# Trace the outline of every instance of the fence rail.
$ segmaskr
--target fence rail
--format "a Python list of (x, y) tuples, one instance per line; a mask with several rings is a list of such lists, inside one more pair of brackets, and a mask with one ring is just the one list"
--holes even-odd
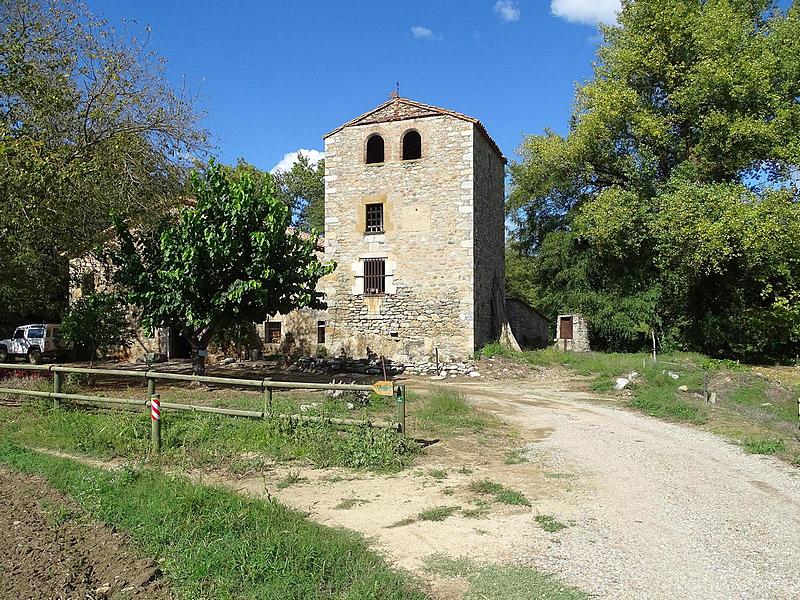
[[(0, 363), (0, 370), (49, 372), (53, 374), (53, 392), (1, 387), (0, 393), (48, 398), (54, 400), (54, 407), (59, 407), (59, 400), (69, 400), (77, 404), (101, 405), (105, 404), (138, 406), (152, 408), (151, 398), (162, 409), (210, 413), (228, 416), (262, 419), (270, 417), (286, 418), (303, 422), (325, 422), (342, 427), (367, 425), (371, 427), (397, 430), (403, 436), (406, 432), (405, 386), (393, 387), (397, 408), (397, 421), (372, 421), (330, 417), (293, 414), (289, 415), (275, 415), (272, 411), (272, 400), (273, 390), (303, 389), (308, 390), (326, 390), (373, 392), (373, 386), (360, 384), (330, 384), (307, 382), (284, 382), (274, 381), (269, 378), (251, 379), (189, 375), (137, 369), (107, 369), (72, 367), (57, 364), (43, 365)], [(210, 384), (258, 388), (265, 396), (265, 411), (253, 411), (165, 402), (159, 402), (159, 395), (155, 393), (157, 380), (206, 383)], [(148, 385), (147, 400), (62, 393), (63, 374), (71, 373), (143, 379)], [(160, 448), (160, 419), (153, 419), (153, 444), (156, 451)]]

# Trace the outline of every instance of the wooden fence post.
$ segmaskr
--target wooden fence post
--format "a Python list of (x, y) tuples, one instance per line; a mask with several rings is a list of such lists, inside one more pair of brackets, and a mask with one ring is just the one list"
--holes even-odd
[(160, 395), (155, 394), (150, 397), (152, 430), (151, 431), (151, 439), (153, 452), (157, 454), (160, 453), (161, 445), (161, 431), (160, 426), (161, 416)]
[(406, 430), (406, 404), (405, 400), (406, 396), (405, 384), (397, 388), (396, 402), (397, 404), (397, 418), (399, 426), (399, 431), (403, 437), (405, 436)]
[(151, 377), (147, 377), (148, 394), (148, 398), (150, 398), (155, 395), (155, 379)]
[[(53, 390), (55, 394), (60, 394), (62, 391), (62, 374), (56, 370), (53, 374), (54, 374), (53, 386)], [(53, 397), (53, 408), (57, 410), (60, 406), (60, 401), (58, 397)]]

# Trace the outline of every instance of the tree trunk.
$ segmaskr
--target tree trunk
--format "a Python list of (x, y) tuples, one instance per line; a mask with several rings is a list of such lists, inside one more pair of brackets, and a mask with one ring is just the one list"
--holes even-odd
[(192, 366), (193, 368), (192, 372), (194, 376), (195, 375), (201, 376), (205, 375), (205, 363), (206, 357), (200, 354), (201, 352), (205, 352), (205, 348), (193, 348), (192, 356), (193, 360)]
[(195, 331), (185, 328), (182, 332), (192, 348), (192, 371), (193, 375), (204, 376), (206, 373), (206, 366), (207, 346), (213, 332), (211, 328), (203, 330)]

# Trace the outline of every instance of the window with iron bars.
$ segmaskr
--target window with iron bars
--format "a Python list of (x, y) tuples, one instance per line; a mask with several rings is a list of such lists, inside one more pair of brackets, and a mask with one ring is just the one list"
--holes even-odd
[(280, 343), (282, 331), (281, 330), (281, 322), (275, 322), (271, 321), (266, 323), (265, 333), (266, 343), (272, 343), (270, 344)]
[(377, 204), (366, 204), (366, 229), (367, 233), (380, 233), (384, 231), (383, 206), (382, 202)]
[(368, 295), (379, 295), (385, 293), (385, 279), (386, 275), (385, 264), (385, 259), (381, 258), (372, 258), (370, 259), (364, 259), (364, 293)]

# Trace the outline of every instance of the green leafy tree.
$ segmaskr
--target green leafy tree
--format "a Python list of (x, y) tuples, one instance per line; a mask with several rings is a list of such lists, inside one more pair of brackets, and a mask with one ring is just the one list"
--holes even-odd
[(325, 170), (324, 159), (313, 164), (306, 155), (300, 153), (297, 160), (289, 171), (278, 171), (274, 176), (279, 195), (291, 210), (294, 217), (294, 224), (305, 231), (324, 233), (325, 206), (324, 174)]
[(800, 338), (800, 258), (798, 251), (800, 208), (800, 7), (795, 3), (783, 12), (770, 0), (623, 0), (618, 26), (604, 28), (593, 79), (578, 88), (569, 134), (563, 137), (551, 131), (525, 139), (520, 152), (524, 161), (511, 167), (513, 184), (508, 206), (516, 225), (515, 242), (534, 284), (529, 293), (548, 312), (575, 310), (587, 314), (596, 343), (623, 349), (648, 344), (648, 332), (655, 332), (663, 345), (758, 360), (793, 355)]
[(316, 290), (318, 279), (333, 271), (334, 265), (321, 263), (316, 256), (317, 237), (292, 230), (290, 208), (280, 199), (270, 177), (258, 181), (249, 173), (232, 174), (230, 170), (212, 162), (203, 174), (193, 174), (190, 185), (194, 204), (181, 209), (175, 219), (165, 221), (153, 230), (132, 231), (121, 222), (117, 222), (118, 243), (108, 250), (114, 281), (125, 293), (129, 303), (139, 307), (143, 324), (148, 327), (174, 327), (181, 331), (193, 349), (195, 374), (204, 374), (206, 348), (215, 333), (244, 323), (263, 320), (267, 314), (285, 313), (300, 307), (321, 307), (321, 295)]
[(132, 35), (123, 35), (88, 11), (84, 5), (66, 0), (0, 0), (0, 196), (4, 200), (0, 216), (0, 324), (25, 316), (55, 317), (66, 305), (67, 257), (90, 249), (98, 232), (110, 227), (109, 215), (112, 210), (124, 217), (144, 221), (157, 218), (180, 195), (192, 157), (206, 150), (206, 133), (199, 127), (194, 96), (169, 84), (162, 59), (147, 49), (147, 32), (137, 31), (128, 23)]
[(112, 348), (122, 347), (126, 348), (130, 346), (134, 338), (134, 332), (128, 320), (125, 307), (118, 295), (107, 293), (91, 293), (79, 299), (69, 307), (64, 316), (61, 330), (64, 340), (89, 351), (92, 366), (99, 352), (102, 357)]

